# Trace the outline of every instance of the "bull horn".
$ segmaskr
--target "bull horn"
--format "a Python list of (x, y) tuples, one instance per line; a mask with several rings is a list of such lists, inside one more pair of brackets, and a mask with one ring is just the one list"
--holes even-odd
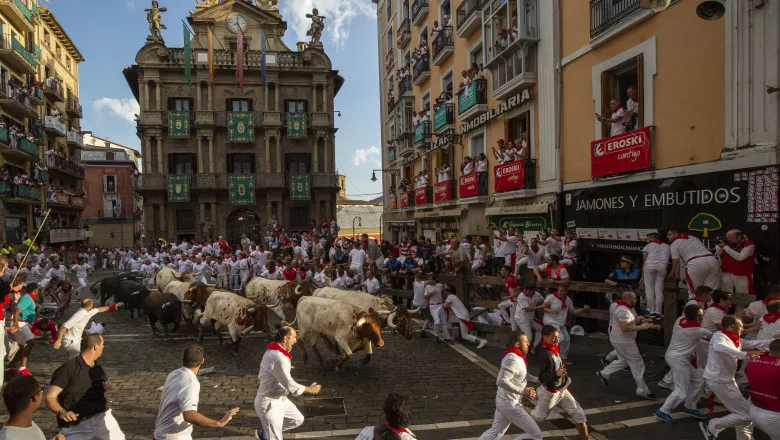
[(408, 313), (411, 314), (416, 314), (421, 312), (422, 308), (421, 307), (416, 309), (410, 310), (408, 310)]
[(193, 301), (191, 300), (186, 299), (182, 299), (182, 303), (189, 304), (193, 303)]
[(389, 311), (377, 311), (377, 314), (381, 317), (387, 317), (392, 314), (395, 314), (396, 312), (395, 310), (391, 310)]
[(302, 293), (302, 287), (303, 286), (299, 285), (295, 287), (295, 292), (297, 295), (301, 295)]
[(130, 294), (133, 296), (137, 295), (141, 293), (141, 291), (136, 291)]
[(242, 331), (242, 336), (246, 336), (248, 334), (253, 330), (254, 326), (253, 324)]
[(388, 326), (392, 329), (396, 329), (398, 327), (397, 326), (394, 322), (396, 314), (397, 313), (393, 312), (388, 316), (387, 321)]
[(250, 307), (248, 308), (247, 309), (248, 313), (253, 313), (257, 310), (256, 309), (255, 307)]
[(280, 305), (281, 305), (281, 301), (277, 301), (277, 303), (273, 305), (267, 305), (265, 306), (269, 309), (274, 309)]

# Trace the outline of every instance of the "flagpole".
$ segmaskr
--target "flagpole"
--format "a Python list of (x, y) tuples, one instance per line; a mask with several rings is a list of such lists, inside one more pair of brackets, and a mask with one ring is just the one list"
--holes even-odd
[(10, 284), (13, 287), (16, 279), (21, 269), (24, 265), (32, 248), (35, 244), (36, 241), (51, 212), (51, 209), (49, 209), (46, 214), (43, 220), (27, 250), (19, 266), (19, 270), (15, 273), (13, 278)]

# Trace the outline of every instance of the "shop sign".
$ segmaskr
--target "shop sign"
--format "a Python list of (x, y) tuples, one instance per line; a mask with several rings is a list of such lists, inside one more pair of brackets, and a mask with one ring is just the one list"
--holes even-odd
[(459, 194), (460, 198), (474, 197), (478, 195), (478, 175), (476, 172), (460, 177), (459, 180)]
[(412, 155), (405, 157), (401, 160), (401, 164), (402, 166), (406, 166), (412, 163), (418, 159), (420, 157), (418, 152), (414, 152)]
[(410, 206), (409, 199), (409, 193), (407, 192), (400, 192), (399, 195), (400, 206), (401, 208), (405, 208)]
[(449, 147), (450, 145), (449, 139), (445, 137), (438, 137), (433, 141), (423, 150), (423, 154), (429, 154), (439, 149), (444, 149)]
[(548, 212), (550, 207), (550, 201), (540, 201), (535, 203), (531, 203), (514, 205), (498, 206), (493, 206), (486, 208), (485, 214), (491, 216), (509, 215), (528, 214), (543, 214)]
[(441, 203), (447, 201), (452, 200), (452, 180), (441, 182), (434, 185), (434, 203)]
[(509, 217), (501, 218), (498, 222), (498, 226), (505, 231), (511, 228), (518, 229), (524, 231), (541, 231), (547, 228), (547, 222), (545, 218), (540, 216), (533, 217)]
[(504, 102), (499, 104), (497, 108), (488, 110), (488, 111), (481, 114), (469, 122), (461, 125), (460, 128), (460, 133), (464, 134), (477, 128), (498, 116), (526, 103), (531, 100), (531, 95), (530, 90), (526, 89)]
[(593, 178), (646, 169), (651, 167), (651, 151), (653, 131), (651, 127), (644, 127), (639, 129), (591, 142), (591, 169)]
[(455, 208), (457, 209), (443, 210), (436, 210), (428, 212), (415, 212), (414, 217), (416, 219), (443, 218), (446, 217), (460, 217), (462, 213), (462, 208)]
[(495, 192), (505, 192), (524, 188), (525, 179), (524, 160), (516, 161), (501, 165), (494, 166), (494, 186)]
[(427, 202), (427, 187), (423, 187), (419, 188), (415, 188), (415, 205), (418, 206), (425, 205)]

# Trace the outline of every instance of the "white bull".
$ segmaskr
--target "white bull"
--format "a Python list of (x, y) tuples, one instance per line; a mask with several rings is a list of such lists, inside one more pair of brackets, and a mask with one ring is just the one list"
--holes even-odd
[(172, 281), (192, 281), (191, 274), (182, 274), (170, 268), (164, 267), (158, 271), (155, 278), (156, 284), (160, 292), (164, 292), (166, 286)]
[(271, 309), (281, 320), (287, 320), (286, 311), (293, 313), (297, 304), (299, 299), (304, 296), (311, 296), (314, 290), (314, 286), (309, 282), (303, 282), (298, 285), (290, 281), (282, 280), (269, 280), (262, 278), (254, 278), (246, 285), (246, 297), (258, 304), (268, 305), (273, 304), (278, 304), (278, 306)]
[(214, 329), (221, 344), (222, 336), (218, 329), (221, 324), (227, 326), (234, 345), (234, 355), (238, 355), (238, 351), (241, 337), (253, 331), (269, 331), (268, 324), (268, 310), (266, 306), (257, 304), (248, 299), (231, 292), (223, 291), (214, 291), (208, 297), (204, 311), (199, 323), (199, 342), (202, 342), (204, 325), (210, 322), (214, 322)]
[(182, 316), (186, 322), (190, 323), (193, 322), (194, 312), (191, 302), (185, 301), (185, 295), (190, 291), (191, 287), (194, 283), (189, 281), (185, 281), (171, 280), (165, 287), (163, 293), (170, 293), (176, 296), (182, 303)]

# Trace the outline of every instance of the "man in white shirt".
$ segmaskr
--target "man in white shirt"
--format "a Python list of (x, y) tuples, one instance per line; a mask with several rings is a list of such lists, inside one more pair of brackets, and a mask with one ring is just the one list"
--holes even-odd
[(72, 315), (65, 323), (61, 325), (58, 332), (57, 339), (53, 346), (57, 351), (62, 345), (65, 349), (70, 360), (80, 355), (81, 351), (81, 337), (90, 319), (97, 314), (111, 310), (116, 310), (121, 303), (116, 303), (109, 306), (94, 308), (92, 299), (86, 298), (81, 301), (81, 308)]
[(87, 282), (88, 271), (91, 271), (92, 268), (87, 264), (85, 259), (81, 259), (78, 264), (73, 264), (70, 269), (76, 275), (79, 286), (77, 290), (77, 295), (78, 299), (82, 299), (82, 293), (86, 290)]
[(774, 337), (774, 335), (780, 334), (780, 301), (772, 301), (767, 306), (767, 313), (760, 319), (761, 326), (756, 339), (770, 339)]
[(685, 263), (685, 276), (689, 291), (689, 298), (693, 296), (696, 288), (701, 285), (706, 285), (714, 289), (719, 287), (721, 273), (720, 264), (698, 238), (680, 233), (679, 229), (673, 228), (668, 230), (667, 237), (670, 243), (670, 253), (672, 260), (672, 270), (668, 277), (680, 280), (680, 267), (681, 261)]
[(350, 251), (348, 259), (349, 267), (359, 278), (359, 280), (363, 280), (364, 276), (363, 267), (366, 259), (366, 255), (365, 250), (361, 249), (360, 242), (356, 240), (353, 250)]
[(210, 419), (198, 412), (200, 384), (197, 378), (198, 372), (204, 361), (203, 350), (200, 346), (192, 344), (185, 349), (183, 357), (183, 366), (169, 374), (163, 387), (159, 409), (155, 425), (154, 438), (158, 440), (192, 440), (193, 425), (210, 428), (220, 428), (225, 426), (240, 409), (234, 408), (230, 410), (219, 420)]
[(624, 124), (625, 114), (625, 109), (620, 104), (618, 100), (614, 99), (610, 101), (610, 105), (612, 113), (610, 118), (606, 118), (597, 113), (595, 114), (597, 121), (610, 125), (610, 136), (614, 136), (625, 132), (626, 128)]
[(780, 286), (770, 286), (767, 297), (762, 300), (758, 300), (750, 303), (750, 305), (745, 309), (744, 314), (747, 317), (751, 318), (753, 322), (754, 322), (762, 318), (767, 312), (767, 305), (773, 301), (780, 301)]
[(380, 284), (378, 279), (375, 276), (373, 271), (369, 270), (366, 275), (366, 279), (364, 283), (365, 288), (367, 293), (371, 294), (378, 297), (378, 292), (380, 288)]
[[(42, 385), (31, 375), (14, 378), (6, 386), (3, 393), (3, 399), (10, 415), (8, 421), (0, 431), (0, 440), (46, 440), (43, 431), (33, 422), (33, 415), (40, 406), (43, 400)], [(57, 435), (51, 440), (65, 440), (65, 436)]]
[(561, 260), (561, 262), (564, 266), (569, 267), (576, 264), (577, 258), (577, 250), (578, 242), (574, 235), (574, 231), (570, 229), (566, 229), (564, 233), (563, 248), (563, 254)]
[(517, 298), (516, 303), (516, 307), (513, 318), (517, 328), (534, 340), (530, 344), (532, 352), (541, 340), (542, 323), (536, 317), (536, 311), (544, 309), (544, 299), (540, 293), (535, 290), (535, 285), (528, 281), (523, 284), (522, 292)]
[(485, 253), (486, 247), (482, 242), (481, 237), (475, 235), (474, 240), (474, 256), (472, 260), (472, 271), (475, 272), (483, 266), (483, 261)]
[(468, 310), (459, 298), (455, 295), (455, 291), (453, 287), (449, 285), (444, 288), (448, 293), (443, 305), (444, 310), (449, 317), (448, 322), (458, 322), (460, 329), (460, 337), (464, 340), (476, 344), (478, 349), (482, 348), (489, 342), (485, 339), (479, 338), (469, 333), (471, 330), (476, 330), (476, 326), (470, 321), (470, 316)]
[(452, 341), (449, 332), (443, 307), (442, 290), (442, 285), (437, 283), (435, 274), (430, 274), (427, 281), (424, 293), (424, 297), (428, 302), (429, 310), (432, 316), (434, 324), (434, 338), (437, 342), (441, 342), (439, 334), (439, 328), (441, 328), (444, 342), (451, 343)]
[(533, 388), (527, 387), (527, 382), (538, 382), (538, 378), (528, 373), (526, 356), (529, 346), (528, 337), (523, 333), (517, 333), (507, 350), (501, 362), (501, 366), (497, 379), (496, 409), (492, 426), (480, 436), (480, 440), (494, 440), (502, 438), (512, 423), (526, 433), (517, 438), (524, 439), (541, 440), (544, 436), (538, 425), (524, 409), (522, 403), (523, 397), (532, 400), (536, 400), (536, 392)]
[(145, 284), (149, 287), (153, 287), (156, 283), (156, 274), (160, 267), (149, 258), (145, 262), (141, 267), (140, 272), (144, 274), (145, 278)]
[(411, 394), (392, 393), (384, 400), (383, 410), (385, 417), (385, 422), (375, 426), (368, 426), (362, 430), (355, 440), (370, 440), (388, 438), (395, 438), (396, 434), (400, 440), (412, 440), (417, 439), (408, 427), (412, 424), (411, 406), (412, 398)]
[(736, 229), (726, 232), (725, 241), (721, 241), (716, 248), (716, 254), (721, 260), (721, 268), (722, 270), (720, 287), (738, 294), (755, 294), (753, 283), (753, 278), (755, 267), (755, 244), (747, 238), (743, 232)]
[(290, 394), (298, 397), (304, 393), (313, 394), (320, 394), (321, 386), (315, 382), (307, 387), (299, 384), (293, 380), (290, 374), (292, 356), (289, 352), (297, 341), (297, 333), (292, 327), (283, 326), (277, 332), (274, 342), (268, 345), (261, 362), (258, 377), (259, 386), (254, 403), (255, 410), (262, 424), (262, 429), (255, 434), (259, 440), (283, 440), (282, 432), (299, 427), (304, 421), (304, 417), (291, 401), (286, 397)]
[(736, 439), (741, 440), (751, 440), (753, 427), (750, 418), (750, 402), (744, 398), (736, 383), (735, 377), (738, 361), (760, 356), (762, 351), (771, 343), (772, 339), (756, 340), (751, 341), (742, 339), (743, 325), (739, 318), (730, 314), (723, 318), (720, 329), (713, 334), (710, 340), (708, 360), (704, 376), (707, 385), (721, 403), (732, 413), (723, 417), (710, 419), (709, 422), (700, 422), (700, 427), (705, 437), (709, 440), (715, 439), (722, 430), (733, 427), (736, 431)]
[(645, 292), (647, 303), (646, 307), (649, 315), (660, 318), (663, 314), (664, 290), (664, 281), (666, 276), (670, 255), (670, 246), (658, 239), (658, 233), (649, 233), (646, 238), (647, 245), (642, 250), (644, 264), (642, 273), (643, 273)]
[(645, 365), (636, 343), (637, 332), (649, 329), (660, 329), (660, 326), (647, 322), (637, 325), (638, 320), (633, 309), (636, 303), (636, 295), (632, 292), (624, 292), (621, 300), (616, 301), (618, 305), (610, 321), (609, 332), (610, 340), (619, 358), (612, 362), (602, 370), (596, 373), (604, 385), (608, 386), (608, 380), (610, 376), (628, 366), (637, 385), (636, 394), (648, 400), (655, 400), (656, 396), (651, 392), (644, 380)]

